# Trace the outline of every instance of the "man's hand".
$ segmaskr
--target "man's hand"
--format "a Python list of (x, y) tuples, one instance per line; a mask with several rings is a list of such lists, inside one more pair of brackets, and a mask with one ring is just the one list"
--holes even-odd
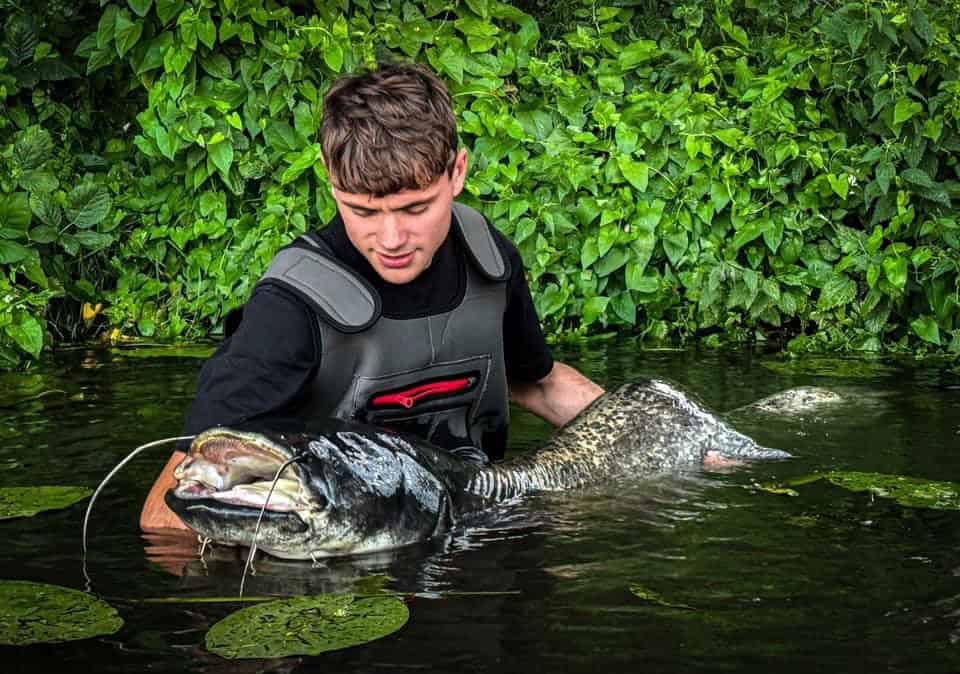
[(164, 498), (166, 491), (176, 486), (176, 480), (173, 476), (174, 470), (185, 457), (185, 453), (176, 451), (171, 457), (154, 484), (144, 503), (140, 518), (140, 526), (143, 531), (153, 531), (173, 529), (188, 530), (188, 528), (166, 504)]
[(602, 388), (575, 369), (563, 363), (555, 362), (551, 371), (547, 376), (535, 383), (510, 382), (510, 393), (512, 401), (557, 426), (561, 426), (569, 422), (604, 392)]

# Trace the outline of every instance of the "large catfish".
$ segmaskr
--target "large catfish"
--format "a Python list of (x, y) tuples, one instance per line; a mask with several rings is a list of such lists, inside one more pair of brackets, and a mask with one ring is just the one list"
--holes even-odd
[[(672, 384), (650, 379), (626, 384), (600, 397), (535, 451), (501, 463), (488, 464), (467, 460), (414, 438), (367, 426), (335, 422), (319, 433), (253, 433), (217, 427), (196, 437), (176, 473), (179, 485), (167, 493), (167, 502), (186, 524), (203, 537), (222, 544), (250, 546), (265, 502), (255, 546), (279, 558), (304, 559), (369, 552), (399, 547), (432, 537), (461, 525), (496, 504), (534, 492), (571, 489), (621, 476), (645, 476), (701, 464), (709, 458), (743, 461), (788, 458), (787, 452), (764, 448), (737, 431)], [(799, 396), (787, 393), (764, 401), (767, 409), (778, 401), (788, 404)], [(821, 395), (803, 392), (815, 404)]]

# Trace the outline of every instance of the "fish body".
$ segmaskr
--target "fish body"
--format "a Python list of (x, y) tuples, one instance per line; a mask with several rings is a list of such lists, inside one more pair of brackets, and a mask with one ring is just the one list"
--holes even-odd
[[(256, 537), (256, 547), (278, 557), (297, 559), (364, 553), (399, 547), (430, 538), (465, 523), (495, 505), (533, 492), (571, 489), (621, 476), (646, 476), (701, 464), (709, 452), (730, 460), (779, 459), (790, 457), (786, 452), (763, 448), (725, 423), (692, 397), (663, 380), (649, 379), (626, 384), (601, 396), (535, 451), (495, 465), (467, 461), (420, 440), (381, 429), (335, 421), (321, 432), (284, 434), (252, 433), (220, 428), (198, 435), (176, 473), (179, 485), (167, 493), (167, 502), (188, 526), (216, 543), (250, 546)], [(262, 522), (257, 533), (257, 520), (266, 501)]]

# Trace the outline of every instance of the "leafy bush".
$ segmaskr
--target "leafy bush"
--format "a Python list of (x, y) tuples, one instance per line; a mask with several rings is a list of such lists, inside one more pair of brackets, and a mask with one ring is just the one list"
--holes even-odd
[[(538, 309), (551, 332), (582, 334), (612, 328), (635, 330), (655, 339), (708, 336), (709, 341), (778, 339), (795, 349), (946, 349), (960, 353), (957, 201), (960, 196), (956, 153), (960, 145), (960, 8), (955, 2), (871, 0), (855, 3), (756, 0), (582, 3), (362, 0), (320, 3), (231, 0), (131, 0), (105, 4), (75, 53), (86, 60), (84, 83), (101, 82), (58, 128), (25, 102), (27, 83), (6, 64), (0, 72), (9, 102), (29, 115), (0, 131), (4, 161), (33, 156), (0, 184), (13, 224), (0, 225), (1, 244), (7, 288), (20, 289), (3, 326), (10, 340), (35, 355), (43, 307), (58, 292), (77, 303), (106, 301), (109, 326), (165, 338), (197, 338), (217, 329), (226, 311), (242, 303), (278, 247), (334, 214), (317, 138), (323, 92), (334, 77), (384, 56), (424, 60), (450, 81), (472, 167), (465, 196), (518, 244), (528, 267)], [(19, 50), (13, 69), (39, 65), (54, 52)], [(82, 125), (101, 116), (94, 103), (132, 125), (125, 136), (116, 123)], [(49, 152), (16, 153), (15, 146), (47, 147), (43, 130), (57, 137)], [(521, 7), (546, 14), (545, 32)], [(45, 220), (48, 208), (62, 214), (59, 227)], [(38, 267), (60, 282), (41, 284)]]

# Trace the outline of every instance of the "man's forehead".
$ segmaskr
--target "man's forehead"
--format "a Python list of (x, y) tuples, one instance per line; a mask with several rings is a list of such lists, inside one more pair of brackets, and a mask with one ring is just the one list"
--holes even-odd
[(345, 205), (374, 210), (387, 209), (393, 210), (406, 208), (421, 202), (431, 201), (438, 196), (449, 179), (447, 175), (443, 174), (430, 185), (421, 189), (407, 189), (380, 197), (367, 193), (351, 193), (333, 187), (333, 193), (337, 201)]

